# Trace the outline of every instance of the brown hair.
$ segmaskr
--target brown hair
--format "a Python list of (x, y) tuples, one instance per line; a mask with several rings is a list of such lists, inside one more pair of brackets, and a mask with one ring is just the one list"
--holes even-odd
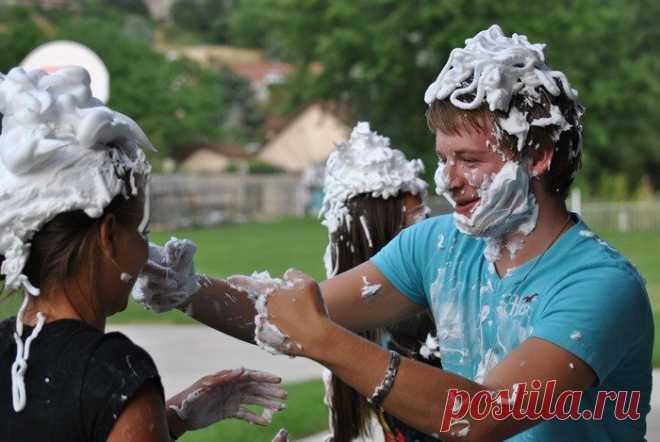
[[(473, 110), (465, 110), (456, 107), (447, 99), (433, 101), (426, 112), (427, 125), (432, 132), (439, 131), (446, 134), (459, 135), (465, 130), (485, 133), (489, 128), (489, 124), (497, 131), (498, 137), (504, 147), (523, 157), (530, 155), (533, 149), (554, 147), (554, 153), (550, 167), (544, 177), (549, 191), (565, 199), (581, 163), (582, 126), (579, 121), (585, 109), (566, 95), (561, 84), (557, 83), (561, 91), (557, 96), (552, 95), (542, 86), (537, 87), (538, 98), (517, 94), (513, 96), (508, 111), (490, 111), (486, 103)], [(518, 153), (516, 147), (516, 138), (503, 130), (499, 123), (499, 118), (506, 118), (514, 107), (526, 115), (527, 123), (536, 119), (549, 117), (552, 105), (557, 106), (571, 128), (563, 131), (556, 125), (549, 125), (544, 127), (530, 126), (522, 151)], [(474, 96), (462, 97), (467, 100), (472, 100)]]
[(81, 265), (88, 265), (92, 278), (96, 270), (96, 253), (98, 249), (98, 226), (107, 214), (113, 214), (119, 224), (126, 227), (139, 224), (141, 218), (142, 198), (134, 197), (127, 198), (120, 194), (116, 196), (104, 210), (103, 216), (96, 218), (91, 218), (83, 210), (78, 210), (59, 214), (40, 229), (31, 240), (30, 254), (23, 271), (33, 285), (39, 288), (46, 280), (62, 281), (78, 275)]
[[(331, 236), (330, 240), (336, 247), (331, 248), (336, 255), (332, 256), (333, 262), (337, 262), (337, 274), (349, 270), (367, 261), (373, 256), (400, 232), (404, 226), (405, 216), (403, 209), (406, 193), (386, 199), (372, 197), (368, 194), (362, 194), (350, 199), (346, 204), (352, 220), (349, 227), (343, 222)], [(362, 435), (368, 435), (369, 427), (369, 416), (372, 409), (364, 397), (337, 377), (333, 376), (331, 386), (332, 422), (334, 442), (349, 442)], [(382, 336), (382, 330), (373, 330), (359, 334), (372, 341), (376, 341)], [(366, 217), (369, 234), (368, 238), (360, 221), (361, 216)], [(429, 330), (424, 330), (424, 337)]]
[[(77, 276), (84, 269), (84, 276), (90, 284), (94, 281), (97, 273), (98, 252), (99, 248), (98, 227), (106, 215), (113, 214), (118, 224), (125, 227), (136, 225), (141, 221), (144, 198), (144, 192), (140, 191), (137, 196), (126, 197), (122, 194), (117, 195), (104, 210), (103, 215), (98, 218), (91, 218), (82, 210), (76, 210), (58, 214), (41, 228), (32, 238), (30, 242), (30, 253), (25, 265), (23, 272), (34, 287), (41, 288), (47, 281), (58, 284)], [(122, 177), (125, 187), (129, 185), (128, 177)], [(136, 183), (141, 187), (142, 178), (140, 176)], [(0, 254), (0, 266), (4, 259)]]

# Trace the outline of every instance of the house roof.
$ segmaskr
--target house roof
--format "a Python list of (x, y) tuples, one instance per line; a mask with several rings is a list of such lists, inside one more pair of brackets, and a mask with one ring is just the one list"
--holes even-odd
[(293, 71), (293, 67), (289, 64), (283, 62), (273, 61), (243, 61), (226, 63), (230, 70), (254, 84), (263, 83), (268, 83), (287, 76)]

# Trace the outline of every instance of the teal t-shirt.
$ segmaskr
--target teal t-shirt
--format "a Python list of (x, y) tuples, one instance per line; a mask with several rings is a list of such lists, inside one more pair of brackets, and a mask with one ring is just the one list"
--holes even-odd
[(649, 410), (652, 379), (653, 318), (644, 280), (628, 260), (596, 235), (574, 214), (576, 224), (566, 232), (542, 255), (500, 277), (484, 255), (485, 241), (462, 233), (455, 228), (451, 215), (432, 218), (404, 230), (371, 260), (396, 289), (416, 303), (429, 307), (435, 319), (443, 368), (480, 383), (487, 372), (501, 361), (517, 346), (529, 337), (542, 338), (566, 349), (587, 363), (599, 377), (597, 385), (585, 391), (580, 408), (594, 410), (596, 391), (640, 391), (639, 420), (617, 420), (614, 415), (614, 401), (607, 401), (602, 420), (547, 420), (509, 439), (517, 441), (637, 441), (644, 440), (646, 428), (645, 419)]

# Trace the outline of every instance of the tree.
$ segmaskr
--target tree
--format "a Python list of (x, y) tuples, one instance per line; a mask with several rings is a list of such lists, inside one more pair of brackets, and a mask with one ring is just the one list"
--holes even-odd
[(170, 14), (175, 24), (184, 29), (202, 34), (208, 40), (215, 43), (227, 43), (227, 20), (229, 5), (228, 1), (224, 0), (177, 0), (171, 5)]
[[(650, 177), (655, 189), (660, 189), (660, 127), (657, 123), (660, 107), (660, 33), (657, 23), (660, 15), (660, 3), (647, 0), (632, 2), (624, 0), (578, 0), (554, 2), (551, 8), (542, 2), (473, 0), (451, 0), (440, 2), (403, 2), (395, 0), (375, 0), (367, 2), (344, 0), (253, 0), (239, 3), (233, 13), (249, 17), (248, 7), (260, 13), (259, 20), (232, 17), (231, 21), (243, 23), (243, 35), (251, 35), (250, 26), (263, 35), (261, 40), (299, 68), (289, 81), (289, 95), (292, 106), (314, 99), (334, 100), (351, 106), (355, 119), (369, 120), (377, 130), (391, 137), (394, 145), (415, 156), (422, 157), (431, 173), (434, 167), (433, 140), (425, 125), (423, 94), (443, 66), (452, 48), (462, 46), (465, 39), (497, 22), (506, 33), (526, 34), (533, 41), (548, 42), (549, 64), (566, 73), (586, 106), (584, 168), (580, 178), (595, 193), (612, 174), (624, 174), (630, 191), (636, 188), (643, 175)], [(319, 62), (324, 67), (319, 75), (308, 68), (311, 62)]]
[[(245, 91), (247, 87), (225, 72), (205, 69), (190, 61), (184, 59), (171, 61), (161, 54), (156, 52), (144, 41), (128, 37), (121, 32), (127, 15), (120, 11), (91, 9), (78, 11), (42, 11), (32, 8), (8, 8), (0, 11), (0, 35), (7, 38), (1, 39), (0, 63), (3, 72), (18, 64), (31, 49), (45, 41), (61, 39), (77, 41), (89, 47), (102, 58), (110, 73), (110, 99), (109, 106), (134, 118), (145, 131), (159, 151), (151, 156), (157, 158), (177, 155), (177, 150), (190, 144), (205, 142), (221, 142), (229, 130), (236, 139), (242, 137), (246, 131), (242, 125), (232, 126), (227, 122), (227, 107), (238, 101), (249, 103), (250, 98)], [(231, 94), (227, 93), (228, 85), (232, 87)]]

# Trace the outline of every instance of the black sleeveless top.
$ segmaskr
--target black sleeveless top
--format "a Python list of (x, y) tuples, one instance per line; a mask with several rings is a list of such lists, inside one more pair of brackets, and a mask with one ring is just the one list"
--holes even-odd
[[(140, 388), (152, 382), (163, 397), (163, 388), (154, 362), (146, 352), (120, 333), (104, 333), (81, 321), (73, 320), (59, 320), (46, 324), (31, 345), (27, 371), (25, 375), (27, 406), (20, 412), (15, 412), (12, 403), (11, 368), (16, 356), (16, 347), (13, 336), (15, 319), (11, 318), (0, 322), (0, 442), (38, 441), (43, 442), (76, 442), (105, 441), (123, 409)], [(26, 326), (23, 333), (23, 343), (34, 328)]]

